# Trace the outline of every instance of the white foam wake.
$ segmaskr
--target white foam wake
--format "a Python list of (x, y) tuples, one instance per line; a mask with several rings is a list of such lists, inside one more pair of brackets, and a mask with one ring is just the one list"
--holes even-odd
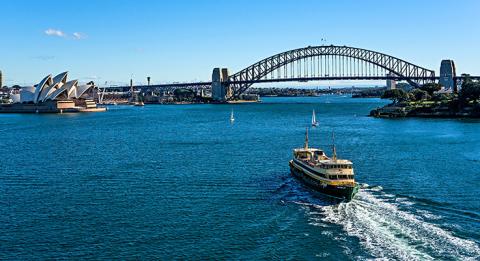
[(342, 203), (338, 205), (322, 206), (315, 206), (316, 210), (309, 213), (311, 223), (326, 222), (341, 225), (348, 235), (357, 237), (369, 253), (378, 258), (409, 260), (432, 260), (438, 258), (468, 259), (477, 260), (480, 256), (480, 247), (476, 242), (460, 238), (436, 225), (423, 220), (419, 217), (401, 208), (413, 204), (407, 201), (397, 201), (391, 197), (375, 196), (372, 191), (362, 189), (351, 203)]

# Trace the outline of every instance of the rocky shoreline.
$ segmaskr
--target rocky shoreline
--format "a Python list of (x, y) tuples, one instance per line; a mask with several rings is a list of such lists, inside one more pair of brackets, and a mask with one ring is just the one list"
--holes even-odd
[(412, 117), (435, 118), (480, 118), (480, 104), (460, 108), (456, 106), (454, 102), (448, 103), (421, 103), (407, 102), (405, 103), (393, 103), (380, 108), (376, 108), (370, 112), (370, 116), (381, 118), (395, 118)]

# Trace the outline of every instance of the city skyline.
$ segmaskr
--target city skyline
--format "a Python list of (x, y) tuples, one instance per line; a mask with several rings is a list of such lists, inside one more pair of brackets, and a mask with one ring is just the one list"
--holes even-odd
[(80, 3), (49, 1), (40, 3), (29, 1), (3, 3), (3, 22), (0, 26), (6, 38), (1, 44), (0, 55), (3, 59), (0, 68), (3, 72), (5, 85), (34, 85), (40, 76), (53, 72), (70, 71), (73, 76), (84, 82), (92, 80), (99, 84), (126, 84), (132, 76), (135, 82), (146, 82), (146, 76), (152, 76), (152, 83), (179, 81), (209, 80), (213, 67), (228, 67), (231, 72), (236, 72), (259, 60), (280, 52), (309, 45), (336, 44), (375, 50), (398, 57), (439, 72), (441, 59), (453, 59), (456, 63), (458, 73), (480, 74), (476, 61), (480, 58), (475, 46), (477, 39), (479, 22), (471, 18), (480, 5), (475, 1), (464, 1), (460, 4), (447, 1), (403, 1), (385, 3), (380, 1), (340, 1), (303, 1), (238, 1), (225, 3), (217, 1), (184, 1), (152, 3), (140, 0), (133, 8), (130, 1), (88, 1)]

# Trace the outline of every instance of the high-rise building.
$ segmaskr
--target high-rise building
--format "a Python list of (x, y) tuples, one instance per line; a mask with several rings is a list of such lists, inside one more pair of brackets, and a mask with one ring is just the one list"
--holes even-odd
[(2, 75), (3, 77), (2, 72), (0, 69), (0, 88), (3, 87), (3, 78)]

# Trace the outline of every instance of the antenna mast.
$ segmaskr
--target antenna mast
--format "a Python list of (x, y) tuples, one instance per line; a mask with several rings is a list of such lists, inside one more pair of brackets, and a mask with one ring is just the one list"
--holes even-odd
[(332, 131), (332, 151), (333, 155), (332, 157), (335, 162), (337, 159), (336, 149), (335, 144), (335, 140), (334, 131)]
[(308, 128), (307, 126), (306, 131), (305, 138), (304, 149), (307, 150), (308, 148)]

